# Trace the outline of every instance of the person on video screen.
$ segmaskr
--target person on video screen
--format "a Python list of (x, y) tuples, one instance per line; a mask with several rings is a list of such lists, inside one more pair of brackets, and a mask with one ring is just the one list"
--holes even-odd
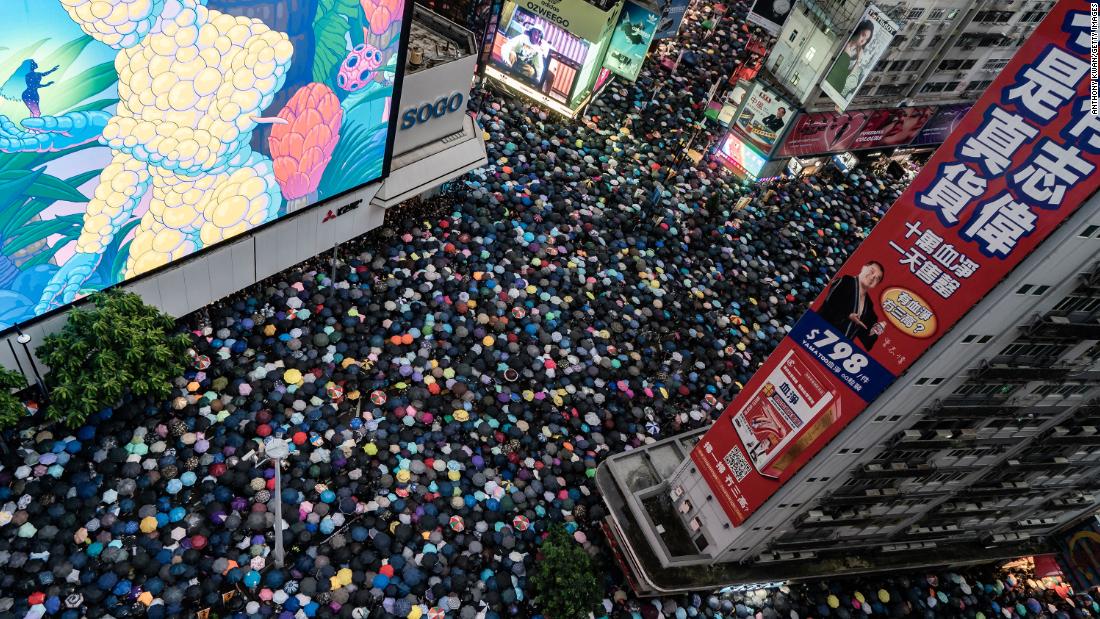
[(523, 33), (508, 40), (501, 48), (501, 54), (513, 73), (536, 85), (541, 83), (547, 58), (551, 50), (550, 44), (545, 40), (542, 30), (537, 26), (532, 26)]
[(884, 330), (885, 322), (879, 322), (869, 294), (882, 280), (884, 275), (884, 268), (878, 261), (870, 261), (862, 266), (858, 276), (844, 275), (833, 281), (818, 314), (848, 338), (861, 342), (866, 350), (870, 350)]

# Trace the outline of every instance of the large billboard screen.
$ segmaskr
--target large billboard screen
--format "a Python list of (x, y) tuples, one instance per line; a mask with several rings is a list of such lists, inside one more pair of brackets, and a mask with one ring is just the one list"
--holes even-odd
[(883, 12), (874, 5), (869, 5), (858, 22), (855, 29), (822, 82), (821, 89), (843, 111), (847, 108), (871, 73), (875, 65), (884, 54), (898, 31), (898, 26)]
[(1100, 187), (1100, 121), (1091, 113), (1089, 67), (1089, 12), (1080, 2), (1060, 1), (852, 256), (692, 451), (691, 459), (733, 523), (741, 524), (962, 318), (983, 297)]
[(803, 114), (798, 117), (776, 152), (778, 157), (799, 157), (885, 147), (906, 145), (913, 141), (935, 116), (936, 108), (922, 106), (918, 107), (850, 111), (842, 113), (824, 112)]
[(942, 143), (959, 124), (964, 116), (971, 109), (971, 104), (957, 104), (959, 105), (942, 106), (936, 113), (924, 126), (912, 141), (911, 145), (933, 145)]
[[(395, 128), (389, 99), (400, 95), (407, 7), (404, 0), (364, 0), (319, 10), (325, 2), (243, 1), (108, 3), (105, 15), (90, 2), (40, 0), (0, 3), (0, 22), (4, 35), (0, 63), (0, 328), (30, 320), (85, 295), (152, 271), (296, 211), (387, 175)], [(304, 14), (287, 12), (289, 3)]]
[(765, 155), (769, 155), (795, 113), (796, 107), (783, 99), (776, 92), (760, 82), (752, 82), (743, 103), (736, 115), (731, 127), (742, 139)]
[(873, 110), (861, 110), (842, 113), (830, 112), (811, 113), (800, 115), (780, 146), (777, 153), (778, 157), (797, 157), (848, 151), (865, 124), (872, 114)]
[(729, 168), (740, 175), (754, 179), (758, 178), (764, 166), (767, 162), (766, 158), (742, 141), (732, 131), (721, 139), (718, 147), (715, 151), (716, 158)]
[(507, 3), (495, 38), (491, 55), (491, 63), (509, 78), (565, 105), (570, 101), (578, 84), (579, 75), (594, 51), (595, 45), (548, 20), (512, 3)]
[(608, 48), (604, 66), (614, 73), (631, 81), (636, 81), (658, 25), (658, 15), (632, 2), (625, 2), (623, 9)]
[(923, 106), (875, 110), (868, 119), (850, 145), (849, 150), (856, 150), (904, 145), (909, 144), (917, 135), (921, 129), (935, 113), (935, 107)]

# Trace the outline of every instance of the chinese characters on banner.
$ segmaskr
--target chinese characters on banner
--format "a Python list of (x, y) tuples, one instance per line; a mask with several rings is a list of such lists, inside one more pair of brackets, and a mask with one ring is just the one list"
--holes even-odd
[(1100, 118), (1089, 113), (1089, 16), (1087, 3), (1061, 0), (864, 242), (694, 449), (691, 458), (734, 524), (739, 525), (944, 334), (1100, 186)]

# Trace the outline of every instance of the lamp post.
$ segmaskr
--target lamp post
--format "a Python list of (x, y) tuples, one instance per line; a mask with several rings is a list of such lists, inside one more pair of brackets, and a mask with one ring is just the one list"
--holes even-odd
[(281, 494), (282, 489), (281, 478), (281, 468), (282, 462), (289, 454), (289, 447), (287, 441), (282, 438), (273, 438), (265, 445), (265, 452), (275, 465), (275, 489), (270, 501), (274, 501), (274, 519), (275, 533), (274, 556), (276, 567), (283, 568), (285, 555), (283, 538)]
[(43, 395), (47, 395), (47, 393), (44, 382), (40, 374), (33, 356), (28, 345), (32, 338), (29, 334), (24, 333), (18, 325), (16, 325), (17, 337), (17, 342), (21, 344), (28, 358), (34, 374), (36, 378), (36, 382)]

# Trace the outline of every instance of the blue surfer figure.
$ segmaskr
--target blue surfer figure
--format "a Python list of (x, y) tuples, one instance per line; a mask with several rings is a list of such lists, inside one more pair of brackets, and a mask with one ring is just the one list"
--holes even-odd
[[(26, 105), (31, 117), (37, 118), (41, 116), (40, 105), (39, 89), (53, 85), (53, 81), (43, 83), (41, 79), (56, 71), (60, 67), (56, 66), (45, 72), (37, 72), (38, 64), (32, 59), (26, 59), (14, 73), (0, 88), (0, 97), (15, 101), (18, 97)], [(22, 88), (21, 95), (15, 94)]]

